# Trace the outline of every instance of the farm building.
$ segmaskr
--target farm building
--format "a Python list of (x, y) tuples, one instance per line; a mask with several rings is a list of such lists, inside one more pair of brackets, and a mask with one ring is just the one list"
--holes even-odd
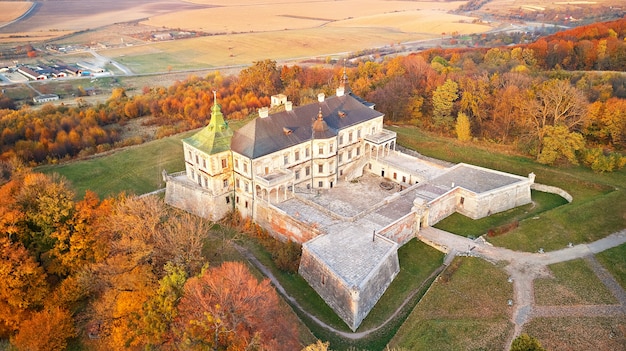
[(55, 101), (59, 100), (59, 96), (55, 94), (43, 94), (33, 98), (33, 101), (38, 104)]

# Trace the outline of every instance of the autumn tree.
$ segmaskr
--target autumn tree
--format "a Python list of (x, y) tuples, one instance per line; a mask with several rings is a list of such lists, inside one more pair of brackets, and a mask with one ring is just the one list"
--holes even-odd
[(513, 351), (546, 351), (541, 345), (537, 339), (524, 333), (519, 336), (513, 340), (510, 350)]
[(470, 121), (467, 115), (463, 112), (459, 112), (455, 125), (455, 129), (458, 140), (463, 141), (467, 141), (471, 140), (471, 128)]
[(276, 65), (276, 61), (268, 59), (266, 60), (254, 62), (252, 66), (242, 70), (239, 75), (239, 83), (244, 89), (252, 92), (259, 96), (268, 96), (276, 94), (276, 93), (280, 87), (280, 72)]
[(66, 180), (55, 173), (51, 176), (38, 173), (29, 173), (24, 176), (22, 186), (16, 197), (17, 203), (24, 214), (25, 228), (20, 234), (20, 239), (36, 259), (48, 259), (40, 256), (47, 252), (56, 244), (52, 233), (71, 217), (74, 207), (74, 194)]
[(20, 330), (11, 341), (19, 350), (40, 351), (51, 351), (64, 350), (67, 346), (67, 341), (77, 335), (71, 314), (67, 310), (58, 307), (47, 309), (35, 313), (27, 320), (20, 325)]
[(50, 256), (57, 262), (54, 273), (66, 274), (75, 273), (84, 268), (89, 264), (101, 262), (107, 255), (108, 236), (102, 235), (102, 227), (108, 224), (104, 222), (112, 210), (112, 199), (100, 201), (95, 193), (87, 190), (83, 200), (76, 203), (72, 216), (58, 227), (51, 235), (55, 240)]
[(49, 289), (45, 280), (46, 276), (39, 264), (31, 257), (29, 253), (20, 242), (13, 242), (3, 235), (0, 239), (0, 286), (0, 337), (5, 338), (18, 330), (21, 322), (28, 319), (30, 313), (42, 307)]
[(541, 84), (537, 90), (534, 97), (527, 100), (526, 104), (524, 104), (524, 112), (528, 117), (528, 121), (533, 130), (538, 143), (537, 151), (537, 155), (541, 154), (545, 135), (549, 128), (546, 127), (563, 126), (570, 132), (574, 131), (582, 125), (587, 115), (587, 102), (585, 96), (576, 88), (571, 85), (568, 81), (564, 80), (551, 79)]
[(449, 130), (452, 126), (453, 119), (452, 118), (452, 111), (454, 102), (458, 97), (458, 84), (450, 79), (448, 79), (433, 92), (432, 100), (433, 108), (433, 116), (435, 123), (435, 125), (445, 131)]
[(545, 132), (543, 146), (537, 158), (537, 161), (544, 164), (553, 164), (558, 160), (562, 158), (567, 159), (570, 163), (578, 165), (577, 152), (584, 148), (584, 138), (579, 132), (570, 132), (565, 125), (559, 125), (557, 126), (545, 126)]
[(149, 299), (144, 303), (140, 325), (141, 333), (145, 335), (145, 347), (156, 347), (161, 346), (161, 350), (175, 345), (174, 322), (178, 315), (178, 304), (183, 294), (185, 283), (187, 279), (187, 275), (182, 267), (178, 267), (168, 262), (164, 269), (166, 273), (164, 277), (159, 281), (159, 287)]
[(255, 349), (264, 350), (291, 350), (298, 349), (297, 337), (295, 328), (287, 323), (281, 316), (278, 296), (267, 279), (259, 282), (242, 263), (225, 262), (221, 266), (204, 271), (200, 276), (189, 279), (185, 285), (184, 295), (178, 307), (179, 315), (177, 325), (183, 336), (182, 345), (191, 350), (220, 350), (224, 349), (233, 350)]

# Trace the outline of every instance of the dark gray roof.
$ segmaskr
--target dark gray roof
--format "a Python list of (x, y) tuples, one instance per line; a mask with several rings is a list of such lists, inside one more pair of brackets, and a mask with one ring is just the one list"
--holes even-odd
[(235, 132), (231, 144), (231, 150), (250, 158), (255, 159), (310, 140), (313, 136), (313, 124), (316, 119), (321, 108), (323, 120), (329, 128), (322, 133), (316, 133), (315, 138), (329, 138), (337, 135), (338, 131), (374, 118), (383, 116), (383, 114), (371, 108), (349, 93), (349, 95), (327, 97), (323, 102), (317, 102), (295, 108), (290, 111), (284, 111), (273, 114), (265, 118), (256, 118)]

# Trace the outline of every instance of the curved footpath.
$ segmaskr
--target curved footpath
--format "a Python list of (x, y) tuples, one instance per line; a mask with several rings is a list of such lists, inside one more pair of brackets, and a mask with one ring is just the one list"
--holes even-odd
[[(510, 263), (505, 267), (513, 282), (514, 291), (512, 321), (514, 325), (514, 331), (506, 345), (510, 345), (513, 339), (520, 335), (524, 324), (534, 317), (585, 316), (611, 316), (626, 315), (626, 292), (606, 269), (597, 261), (593, 255), (603, 251), (626, 243), (626, 229), (589, 244), (581, 244), (560, 250), (543, 253), (520, 252), (493, 246), (481, 238), (473, 240), (431, 227), (421, 229), (417, 236), (422, 241), (447, 254), (447, 263), (455, 256), (474, 256), (493, 262), (505, 261)], [(619, 304), (615, 305), (554, 306), (534, 306), (534, 279), (549, 276), (548, 265), (579, 258), (584, 258), (595, 273), (617, 299)], [(333, 328), (302, 308), (294, 298), (288, 294), (270, 270), (266, 267), (247, 250), (239, 245), (234, 244), (236, 249), (264, 274), (268, 277), (277, 290), (295, 307), (325, 329), (349, 339), (360, 339), (383, 327), (392, 320), (432, 276), (426, 279), (419, 288), (414, 291), (390, 317), (378, 327), (357, 333), (344, 332)], [(445, 264), (432, 274), (437, 276), (443, 269)]]

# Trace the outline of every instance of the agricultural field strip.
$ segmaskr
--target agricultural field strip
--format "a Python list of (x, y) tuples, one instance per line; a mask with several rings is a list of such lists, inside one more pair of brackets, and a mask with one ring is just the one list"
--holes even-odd
[(26, 1), (0, 1), (0, 26), (16, 19), (25, 14), (32, 6), (32, 2)]

